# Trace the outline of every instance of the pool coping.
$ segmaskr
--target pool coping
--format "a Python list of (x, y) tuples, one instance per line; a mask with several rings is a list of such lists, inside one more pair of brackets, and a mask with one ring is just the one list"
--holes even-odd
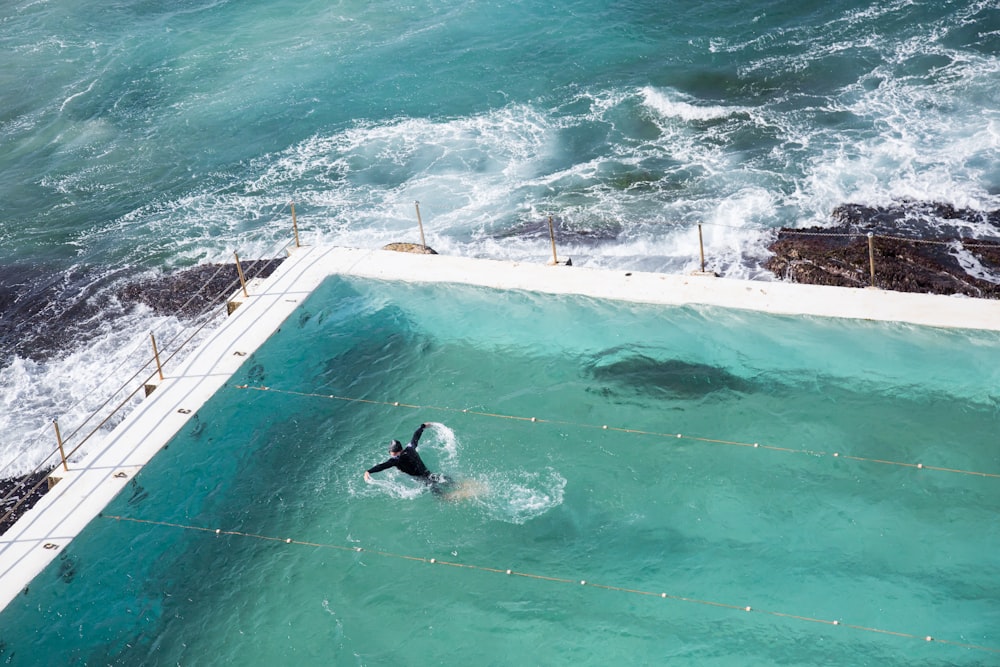
[(60, 481), (0, 537), (0, 612), (22, 592), (149, 462), (328, 276), (342, 275), (390, 281), (469, 284), (497, 289), (573, 295), (670, 306), (699, 305), (766, 312), (779, 315), (828, 317), (904, 323), (934, 327), (1000, 331), (1000, 301), (936, 295), (722, 278), (706, 275), (673, 275), (643, 272), (338, 247), (311, 246), (289, 249), (289, 257), (269, 278), (251, 283), (248, 298), (238, 294), (230, 301), (239, 306), (178, 366), (165, 368), (166, 378), (97, 446), (67, 472), (55, 472)]

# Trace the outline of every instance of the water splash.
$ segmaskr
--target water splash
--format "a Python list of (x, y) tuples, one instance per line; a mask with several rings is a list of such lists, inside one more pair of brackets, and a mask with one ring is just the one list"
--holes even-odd
[(485, 475), (483, 483), (490, 489), (489, 493), (479, 499), (488, 516), (492, 519), (514, 524), (521, 524), (542, 515), (563, 503), (567, 480), (553, 468), (548, 468), (535, 472), (526, 471), (500, 472)]
[(445, 463), (453, 463), (457, 460), (460, 447), (460, 443), (454, 431), (443, 423), (437, 422), (426, 422), (428, 428), (431, 432), (432, 438), (430, 443), (426, 442), (428, 433), (426, 429), (420, 446), (425, 449), (432, 449), (443, 454)]

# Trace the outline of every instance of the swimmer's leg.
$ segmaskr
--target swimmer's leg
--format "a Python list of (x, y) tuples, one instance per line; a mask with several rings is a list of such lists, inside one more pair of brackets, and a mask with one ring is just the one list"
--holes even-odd
[(432, 492), (439, 497), (446, 499), (448, 499), (450, 489), (452, 488), (453, 484), (452, 480), (439, 473), (433, 473), (427, 478), (427, 482), (429, 485)]

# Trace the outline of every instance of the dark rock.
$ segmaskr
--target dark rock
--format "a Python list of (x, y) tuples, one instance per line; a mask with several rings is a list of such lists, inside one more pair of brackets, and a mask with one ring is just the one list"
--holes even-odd
[(0, 534), (4, 533), (24, 514), (35, 505), (48, 490), (48, 483), (45, 481), (52, 469), (48, 469), (27, 475), (23, 477), (0, 480)]
[(984, 211), (966, 208), (960, 209), (945, 203), (903, 200), (892, 206), (869, 206), (858, 204), (843, 204), (835, 208), (832, 213), (833, 220), (839, 224), (863, 226), (870, 231), (883, 233), (892, 232), (899, 233), (932, 225), (939, 228), (944, 220), (954, 223), (987, 224), (1000, 228), (1000, 211)]
[(942, 294), (961, 294), (972, 297), (1000, 298), (1000, 285), (970, 273), (960, 263), (956, 253), (961, 249), (979, 262), (985, 272), (1000, 276), (1000, 241), (947, 237), (942, 234), (943, 221), (959, 221), (954, 232), (969, 224), (1000, 226), (1000, 211), (989, 212), (955, 208), (945, 204), (922, 202), (902, 202), (896, 207), (872, 207), (855, 204), (838, 205), (832, 216), (840, 225), (832, 228), (782, 229), (769, 248), (774, 254), (764, 266), (780, 278), (800, 283), (854, 287), (871, 286), (871, 267), (867, 234), (872, 232), (876, 287), (895, 291)]
[[(152, 279), (130, 283), (118, 292), (119, 299), (125, 304), (144, 303), (159, 314), (174, 314), (180, 316), (193, 316), (209, 308), (224, 303), (240, 286), (238, 271), (235, 263), (229, 264), (204, 264)], [(281, 259), (240, 261), (246, 280), (268, 277), (281, 263)]]

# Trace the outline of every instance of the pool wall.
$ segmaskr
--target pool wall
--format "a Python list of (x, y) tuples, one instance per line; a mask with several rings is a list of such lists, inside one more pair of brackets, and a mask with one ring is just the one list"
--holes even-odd
[(303, 247), (292, 250), (290, 256), (270, 278), (249, 284), (249, 297), (234, 297), (235, 307), (227, 321), (178, 366), (166, 369), (165, 380), (108, 435), (107, 439), (66, 471), (58, 470), (59, 482), (0, 539), (0, 610), (6, 607), (127, 484), (271, 335), (326, 277), (336, 274), (393, 281), (471, 284), (505, 290), (521, 290), (667, 305), (705, 305), (778, 314), (902, 322), (925, 326), (1000, 331), (1000, 302), (968, 298), (770, 282), (721, 279), (706, 275), (687, 276), (591, 269), (576, 267), (333, 247)]

